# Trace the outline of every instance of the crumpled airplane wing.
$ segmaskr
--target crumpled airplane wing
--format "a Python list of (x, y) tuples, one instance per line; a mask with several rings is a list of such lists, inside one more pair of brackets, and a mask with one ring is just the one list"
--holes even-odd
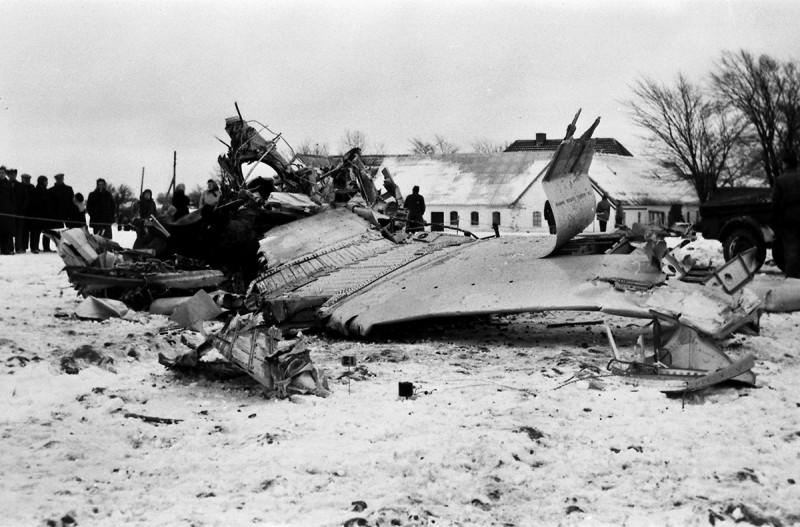
[[(640, 280), (658, 281), (661, 275), (643, 269), (641, 256), (619, 255), (560, 256), (542, 259), (550, 250), (552, 241), (547, 238), (507, 237), (491, 239), (464, 245), (414, 266), (408, 266), (337, 302), (322, 306), (319, 313), (328, 327), (342, 333), (366, 335), (377, 325), (410, 321), (434, 317), (511, 313), (550, 310), (577, 310), (596, 311), (605, 307), (606, 299), (613, 287), (608, 283), (596, 284), (591, 281), (599, 277), (628, 276), (637, 275)], [(648, 318), (648, 308), (627, 303), (621, 310)]]
[[(345, 334), (367, 335), (375, 326), (435, 317), (561, 310), (601, 311), (613, 314), (650, 318), (650, 310), (673, 314), (705, 334), (715, 334), (735, 317), (755, 309), (747, 298), (722, 295), (706, 287), (676, 281), (672, 287), (649, 287), (663, 282), (664, 276), (646, 254), (613, 255), (553, 256), (556, 251), (592, 222), (595, 210), (594, 195), (587, 172), (593, 155), (592, 135), (597, 121), (579, 139), (573, 138), (574, 122), (544, 173), (542, 183), (555, 220), (556, 235), (535, 237), (507, 237), (476, 241), (468, 238), (437, 232), (418, 233), (410, 242), (397, 244), (385, 238), (358, 215), (346, 209), (332, 209), (272, 230), (261, 244), (260, 252), (270, 267), (251, 286), (250, 304), (278, 324), (301, 324), (322, 320), (328, 327)], [(639, 290), (620, 290), (611, 283), (636, 283)]]

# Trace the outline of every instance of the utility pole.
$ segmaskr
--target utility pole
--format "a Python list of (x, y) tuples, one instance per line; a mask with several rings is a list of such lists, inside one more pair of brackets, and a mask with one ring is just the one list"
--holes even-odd
[(166, 194), (166, 199), (169, 199), (170, 193), (172, 192), (176, 185), (176, 169), (177, 155), (177, 151), (174, 151), (173, 164), (173, 174), (172, 179), (170, 185)]

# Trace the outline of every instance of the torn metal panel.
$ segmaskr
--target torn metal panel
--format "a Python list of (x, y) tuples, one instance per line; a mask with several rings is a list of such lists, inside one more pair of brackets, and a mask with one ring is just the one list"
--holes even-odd
[[(542, 179), (542, 185), (552, 212), (556, 227), (553, 251), (562, 246), (592, 223), (594, 217), (595, 199), (591, 181), (588, 176), (588, 171), (594, 151), (594, 141), (590, 139), (594, 129), (598, 124), (599, 118), (580, 139), (573, 139), (570, 135), (560, 144)], [(574, 130), (575, 120), (569, 129)], [(580, 110), (574, 119), (577, 120)]]
[[(608, 364), (608, 369), (629, 384), (654, 387), (664, 392), (684, 392), (702, 389), (726, 380), (735, 380), (752, 386), (755, 385), (755, 374), (750, 370), (754, 365), (754, 359), (751, 354), (737, 361), (732, 360), (709, 339), (701, 337), (694, 329), (680, 323), (676, 318), (654, 312), (653, 337), (653, 350), (649, 355), (644, 348), (643, 335), (628, 356), (623, 355), (617, 347), (610, 328), (606, 326), (607, 335), (614, 357)], [(672, 332), (665, 340), (665, 331)], [(668, 330), (665, 324), (669, 325), (672, 329)]]
[(270, 270), (310, 254), (320, 253), (351, 241), (358, 240), (361, 236), (381, 237), (371, 228), (370, 224), (343, 207), (327, 209), (313, 216), (274, 228), (265, 234), (259, 243), (259, 256)]
[(313, 365), (304, 337), (293, 340), (283, 340), (280, 330), (274, 327), (267, 327), (259, 315), (248, 314), (244, 316), (236, 316), (218, 333), (212, 336), (213, 343), (225, 358), (262, 384), (268, 393), (283, 397), (293, 394), (304, 394), (311, 393), (323, 397), (329, 394), (327, 379), (325, 375)]

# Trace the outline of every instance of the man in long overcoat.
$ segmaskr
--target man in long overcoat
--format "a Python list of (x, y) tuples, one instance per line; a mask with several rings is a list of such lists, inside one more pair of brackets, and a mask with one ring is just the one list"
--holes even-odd
[(46, 176), (40, 175), (37, 179), (37, 184), (31, 193), (28, 208), (28, 215), (32, 218), (30, 221), (30, 244), (31, 252), (35, 253), (39, 253), (39, 239), (42, 238), (42, 248), (44, 252), (50, 252), (50, 238), (46, 236), (41, 235), (43, 230), (53, 228), (53, 222), (51, 218), (54, 216), (52, 208), (51, 195), (48, 188), (48, 180)]
[(96, 181), (96, 189), (90, 193), (87, 200), (86, 209), (90, 218), (90, 224), (94, 234), (98, 234), (108, 239), (112, 239), (112, 231), (111, 226), (114, 222), (116, 207), (113, 196), (106, 188), (106, 182), (102, 177)]
[(64, 227), (64, 222), (69, 221), (73, 215), (72, 213), (74, 205), (73, 201), (74, 193), (72, 187), (64, 184), (64, 173), (54, 175), (55, 183), (49, 190), (50, 202), (52, 212), (53, 226), (56, 229)]

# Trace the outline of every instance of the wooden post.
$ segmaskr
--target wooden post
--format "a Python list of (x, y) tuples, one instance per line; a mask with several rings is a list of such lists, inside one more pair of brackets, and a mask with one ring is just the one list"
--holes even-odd
[(164, 199), (169, 199), (170, 194), (176, 185), (176, 167), (177, 153), (178, 152), (174, 151), (173, 166), (173, 176), (167, 192), (166, 194), (166, 198)]
[(145, 167), (142, 167), (142, 171), (140, 183), (140, 196), (142, 195), (143, 191), (144, 175), (145, 171)]

